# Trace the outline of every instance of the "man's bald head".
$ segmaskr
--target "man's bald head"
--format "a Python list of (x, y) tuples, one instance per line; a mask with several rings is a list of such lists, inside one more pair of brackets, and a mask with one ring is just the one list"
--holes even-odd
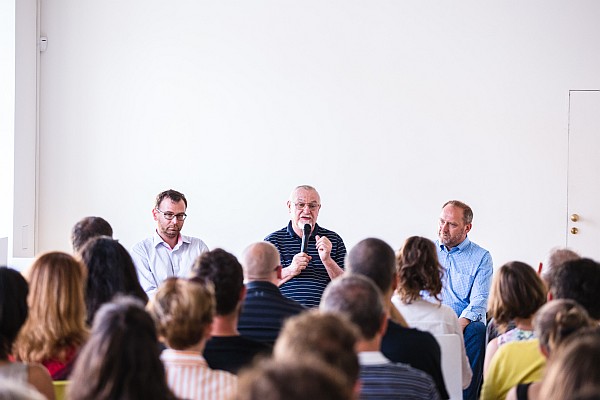
[(277, 248), (272, 244), (268, 242), (258, 242), (250, 245), (245, 249), (241, 257), (245, 278), (248, 281), (252, 281), (257, 280), (277, 282), (278, 278), (280, 264), (280, 257)]

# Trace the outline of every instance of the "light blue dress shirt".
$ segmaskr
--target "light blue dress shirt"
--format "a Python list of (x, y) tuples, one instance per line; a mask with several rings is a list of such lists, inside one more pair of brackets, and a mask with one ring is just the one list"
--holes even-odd
[(471, 241), (467, 237), (463, 242), (449, 250), (437, 240), (436, 245), (439, 261), (445, 269), (442, 294), (442, 302), (452, 308), (456, 313), (458, 317), (466, 318), (472, 321), (480, 321), (486, 324), (486, 316), (487, 304), (493, 271), (492, 259), (489, 252)]
[(156, 231), (155, 231), (153, 236), (146, 239), (136, 244), (132, 249), (130, 253), (137, 271), (139, 282), (146, 293), (151, 297), (163, 281), (172, 276), (187, 278), (196, 259), (200, 254), (209, 250), (205, 243), (200, 239), (180, 234), (178, 242), (172, 250)]

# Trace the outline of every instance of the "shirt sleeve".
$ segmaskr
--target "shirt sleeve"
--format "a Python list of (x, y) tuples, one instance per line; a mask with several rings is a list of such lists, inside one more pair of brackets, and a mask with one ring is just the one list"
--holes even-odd
[(333, 258), (334, 260), (341, 269), (344, 269), (344, 263), (346, 255), (346, 248), (344, 243), (342, 239), (339, 235), (336, 234), (338, 241), (336, 252), (334, 257)]
[(466, 318), (472, 321), (479, 321), (485, 323), (486, 319), (487, 304), (493, 271), (492, 259), (490, 253), (486, 251), (481, 260), (476, 273), (472, 286), (469, 305), (464, 309), (460, 316), (462, 318)]
[(149, 258), (143, 246), (135, 245), (130, 253), (135, 266), (139, 282), (144, 291), (148, 294), (149, 298), (157, 290), (157, 286), (154, 274), (151, 270), (149, 263)]

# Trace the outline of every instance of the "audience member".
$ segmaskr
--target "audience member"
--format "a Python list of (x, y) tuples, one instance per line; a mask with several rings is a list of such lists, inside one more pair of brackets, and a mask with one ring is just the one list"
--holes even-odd
[[(435, 335), (442, 334), (455, 334), (460, 337), (462, 358), (462, 386), (464, 390), (471, 383), (472, 373), (465, 350), (463, 338), (463, 332), (459, 325), (457, 315), (449, 306), (441, 304), (441, 297), (443, 269), (438, 260), (435, 244), (427, 238), (414, 236), (407, 239), (398, 254), (397, 261), (398, 286), (396, 292), (392, 298), (392, 302), (407, 321), (410, 326), (427, 331)], [(428, 292), (429, 298), (438, 300), (434, 303), (426, 300), (422, 297), (421, 292)]]
[(256, 354), (268, 354), (272, 350), (270, 345), (241, 336), (237, 328), (238, 320), (246, 291), (243, 282), (243, 269), (235, 256), (221, 249), (215, 250), (203, 253), (193, 265), (192, 272), (194, 276), (214, 285), (216, 302), (216, 312), (211, 331), (212, 338), (207, 342), (204, 352), (204, 356), (211, 368), (225, 370), (236, 374), (240, 368), (251, 363)]
[(0, 271), (0, 378), (7, 379), (15, 383), (30, 384), (49, 400), (54, 400), (54, 391), (51, 378), (47, 369), (39, 364), (15, 362), (11, 362), (9, 358), (14, 342), (28, 315), (27, 299), (28, 295), (28, 283), (18, 271), (1, 266)]
[(145, 310), (142, 301), (129, 297), (118, 297), (112, 302), (104, 304), (98, 311), (94, 320), (90, 338), (82, 350), (75, 364), (67, 394), (69, 400), (147, 399), (154, 400), (176, 399), (167, 385), (164, 367), (159, 357), (159, 349), (156, 331), (153, 320)]
[(92, 238), (99, 236), (104, 236), (113, 237), (113, 229), (107, 221), (100, 217), (89, 216), (82, 219), (74, 225), (71, 235), (71, 240), (74, 253), (79, 254), (86, 242)]
[[(287, 203), (288, 210), (291, 220), (286, 227), (267, 236), (265, 240), (275, 245), (279, 252), (283, 269), (280, 289), (284, 296), (291, 298), (308, 307), (318, 307), (323, 291), (330, 281), (343, 273), (346, 249), (341, 237), (334, 232), (321, 227), (317, 224), (317, 220), (321, 206), (320, 197), (315, 188), (307, 185), (297, 187), (293, 190)], [(301, 247), (305, 223), (310, 226), (310, 233), (307, 247), (303, 253)]]
[(574, 300), (584, 307), (591, 317), (600, 322), (600, 301), (598, 301), (598, 293), (600, 293), (600, 264), (593, 260), (588, 258), (582, 258), (568, 261), (555, 267), (551, 272), (549, 278), (549, 299), (559, 299), (564, 298)]
[(158, 335), (168, 347), (161, 353), (161, 358), (166, 367), (167, 379), (169, 386), (177, 396), (183, 399), (198, 400), (227, 400), (236, 393), (237, 385), (237, 377), (225, 371), (212, 370), (202, 355), (206, 342), (210, 337), (213, 318), (215, 310), (215, 303), (212, 285), (173, 277), (163, 282), (148, 306), (149, 311), (156, 323)]
[(29, 291), (28, 299), (29, 311), (29, 316), (22, 329), (15, 344), (15, 355), (17, 359), (22, 361), (40, 363), (46, 367), (54, 380), (64, 380), (68, 379), (75, 359), (80, 349), (87, 339), (88, 335), (85, 319), (84, 287), (86, 278), (85, 269), (81, 263), (68, 254), (59, 252), (51, 252), (42, 255), (36, 259), (28, 271)]
[(95, 315), (100, 306), (112, 300), (114, 296), (118, 294), (136, 297), (145, 304), (148, 299), (138, 280), (134, 265), (131, 257), (125, 248), (117, 241), (105, 236), (91, 238), (81, 251), (81, 258), (87, 269), (88, 278), (85, 293), (85, 300), (87, 311), (87, 323), (90, 327)]
[(466, 351), (469, 359), (473, 375), (471, 383), (464, 393), (464, 400), (476, 399), (481, 385), (483, 365), (486, 342), (486, 314), (487, 302), (493, 269), (490, 253), (470, 240), (468, 234), (472, 227), (473, 212), (469, 206), (462, 202), (455, 200), (450, 200), (443, 205), (439, 221), (438, 238), (436, 242), (439, 260), (445, 270), (445, 280), (442, 290), (442, 303), (451, 307), (456, 313), (459, 318), (459, 323), (463, 330)]
[(276, 360), (288, 361), (292, 362), (307, 356), (312, 356), (341, 371), (347, 379), (349, 386), (354, 387), (354, 391), (357, 397), (360, 393), (359, 370), (359, 362), (355, 347), (360, 334), (355, 326), (345, 317), (339, 314), (322, 312), (314, 310), (291, 318), (287, 320), (273, 350), (273, 355)]
[[(554, 247), (556, 248), (551, 249), (544, 262), (540, 263), (538, 268), (538, 272), (547, 288), (549, 285), (550, 273), (556, 266), (568, 261), (581, 258), (578, 254), (571, 250), (566, 248)], [(487, 339), (488, 343), (500, 334), (496, 326), (495, 319), (491, 318), (487, 325)], [(516, 326), (513, 321), (510, 321), (506, 327), (506, 330), (514, 329)]]
[(237, 400), (349, 400), (354, 398), (350, 387), (341, 372), (324, 363), (311, 358), (307, 359), (302, 358), (294, 361), (288, 361), (264, 360), (251, 368), (242, 371), (240, 376)]
[(379, 399), (400, 398), (423, 399), (439, 399), (439, 395), (432, 379), (428, 374), (404, 364), (392, 362), (381, 353), (381, 343), (388, 320), (381, 293), (371, 280), (363, 276), (355, 274), (350, 274), (338, 278), (332, 281), (323, 294), (320, 309), (329, 312), (338, 312), (346, 316), (359, 328), (360, 334), (357, 347), (361, 369), (360, 375), (361, 385), (361, 399)]
[(576, 337), (571, 337), (568, 342), (561, 346), (553, 357), (543, 381), (540, 393), (540, 398), (551, 400), (571, 400), (577, 392), (596, 387), (595, 396), (599, 394), (597, 387), (600, 380), (600, 333), (597, 327), (584, 333), (578, 333)]
[[(489, 342), (486, 351), (484, 365), (484, 380), (487, 375), (490, 362), (499, 347), (508, 342), (528, 340), (534, 337), (532, 322), (535, 313), (546, 301), (547, 292), (543, 281), (532, 267), (522, 262), (514, 261), (505, 264), (497, 270), (493, 278), (489, 301), (489, 311), (499, 329), (499, 332), (504, 332)], [(507, 331), (506, 328), (511, 321), (515, 323), (515, 328)]]
[[(530, 361), (528, 354), (536, 354), (533, 349), (538, 348), (543, 360), (550, 359), (557, 349), (571, 336), (577, 337), (575, 333), (595, 325), (593, 321), (583, 307), (572, 300), (566, 299), (557, 299), (549, 302), (540, 309), (534, 318), (534, 328), (537, 341), (526, 342), (517, 347), (514, 353), (518, 355), (519, 360)], [(518, 399), (541, 400), (545, 398), (540, 397), (541, 380), (537, 379), (528, 379), (520, 378), (520, 383), (509, 391), (506, 398), (514, 400)], [(532, 369), (524, 361), (523, 365), (514, 365), (519, 370)], [(535, 360), (541, 360), (538, 353)]]
[[(448, 395), (441, 368), (441, 355), (440, 346), (432, 334), (416, 329), (406, 328), (388, 318), (386, 332), (382, 339), (381, 351), (385, 357), (394, 362), (406, 363), (415, 368), (424, 371), (433, 378), (441, 398), (448, 399)], [(398, 283), (395, 254), (392, 248), (382, 240), (374, 238), (368, 238), (361, 241), (350, 250), (347, 259), (347, 269), (349, 273), (365, 276), (373, 281), (382, 294), (382, 301), (388, 313), (393, 310), (400, 314), (392, 304), (391, 298)]]
[(549, 282), (549, 278), (553, 269), (557, 266), (564, 263), (568, 261), (579, 259), (582, 257), (575, 252), (567, 248), (554, 247), (556, 248), (551, 249), (547, 256), (545, 261), (541, 264), (541, 276), (544, 281), (548, 286)]
[(180, 235), (186, 218), (187, 200), (183, 194), (174, 190), (168, 190), (158, 194), (152, 212), (153, 217), (157, 224), (157, 228), (152, 236), (136, 244), (132, 249), (131, 253), (137, 272), (141, 286), (148, 295), (152, 295), (163, 281), (169, 277), (187, 277), (196, 258), (202, 253), (208, 251), (206, 244), (198, 238)]
[(275, 246), (267, 242), (257, 242), (245, 249), (242, 258), (242, 263), (246, 285), (246, 294), (238, 324), (238, 330), (243, 336), (264, 342), (272, 346), (275, 342), (285, 319), (306, 310), (301, 304), (282, 295), (277, 285), (281, 276), (281, 268), (279, 254)]

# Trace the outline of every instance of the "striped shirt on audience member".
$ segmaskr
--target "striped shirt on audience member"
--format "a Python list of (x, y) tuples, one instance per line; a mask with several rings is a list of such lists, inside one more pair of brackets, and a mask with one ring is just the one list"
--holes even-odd
[(237, 377), (229, 372), (211, 369), (202, 355), (195, 351), (184, 351), (167, 349), (162, 352), (161, 357), (166, 369), (168, 385), (178, 398), (194, 400), (223, 399), (228, 399), (237, 393)]

